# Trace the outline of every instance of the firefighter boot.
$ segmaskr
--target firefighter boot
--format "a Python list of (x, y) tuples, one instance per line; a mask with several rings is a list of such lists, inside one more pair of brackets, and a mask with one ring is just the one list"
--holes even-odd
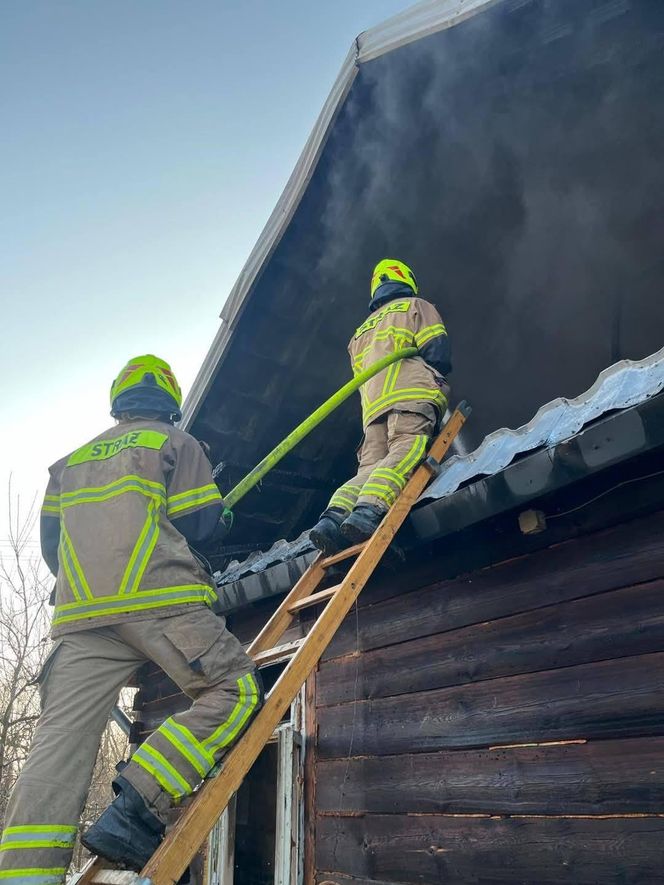
[(376, 530), (381, 522), (387, 511), (384, 509), (371, 505), (358, 505), (351, 513), (343, 523), (340, 530), (346, 541), (353, 545), (361, 543), (367, 540)]
[(84, 835), (81, 841), (86, 848), (93, 853), (113, 862), (139, 872), (158, 848), (164, 834), (165, 826), (147, 807), (144, 801), (132, 785), (121, 776), (114, 781), (113, 786), (117, 794), (115, 800)]
[(315, 546), (326, 556), (332, 555), (340, 551), (346, 546), (346, 542), (340, 531), (340, 527), (343, 522), (346, 515), (344, 512), (336, 508), (328, 508), (321, 516), (318, 522), (310, 531), (310, 539)]

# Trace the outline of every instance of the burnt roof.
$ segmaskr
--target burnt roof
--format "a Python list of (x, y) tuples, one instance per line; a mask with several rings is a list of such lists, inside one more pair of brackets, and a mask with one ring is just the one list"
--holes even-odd
[[(423, 295), (436, 303), (448, 325), (454, 353), (453, 396), (469, 400), (475, 410), (461, 441), (466, 450), (475, 449), (486, 435), (505, 425), (517, 427), (554, 396), (576, 396), (607, 366), (622, 358), (642, 358), (660, 347), (664, 324), (661, 295), (663, 281), (664, 103), (653, 100), (664, 82), (664, 5), (638, 0), (625, 4), (578, 0), (489, 3), (426, 3), (438, 17), (437, 27), (412, 32), (412, 42), (394, 40), (383, 53), (363, 53), (362, 38), (351, 52), (317, 133), (276, 211), (278, 219), (243, 273), (222, 330), (185, 411), (187, 428), (211, 444), (215, 459), (225, 464), (219, 483), (225, 491), (350, 375), (345, 344), (365, 312), (371, 266), (386, 254), (396, 254), (415, 268)], [(361, 434), (358, 402), (346, 403), (237, 507), (234, 544), (265, 548), (279, 538), (293, 539), (314, 521), (334, 487), (354, 471), (354, 451)], [(458, 9), (477, 15), (450, 18)]]

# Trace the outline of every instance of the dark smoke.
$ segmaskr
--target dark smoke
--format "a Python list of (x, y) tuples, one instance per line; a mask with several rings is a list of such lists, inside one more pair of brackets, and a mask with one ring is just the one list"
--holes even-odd
[(365, 64), (331, 140), (322, 250), (317, 267), (321, 280), (332, 279), (341, 265), (357, 290), (359, 317), (372, 262), (388, 254), (412, 263), (425, 294), (438, 304), (450, 328), (455, 354), (455, 390), (474, 400), (482, 432), (528, 420), (538, 406), (558, 395), (579, 395), (605, 366), (624, 357), (641, 357), (659, 348), (664, 340), (661, 266), (664, 121), (661, 104), (663, 15), (660, 6), (649, 2), (534, 1), (500, 4), (455, 27)]
[[(251, 466), (351, 375), (345, 345), (367, 310), (370, 272), (377, 259), (399, 257), (414, 267), (424, 295), (437, 304), (449, 328), (454, 358), (453, 395), (469, 399), (475, 409), (463, 442), (470, 449), (499, 426), (516, 427), (529, 420), (541, 405), (559, 396), (576, 396), (592, 385), (601, 369), (622, 358), (642, 358), (664, 344), (664, 211), (664, 52), (664, 2), (643, 0), (502, 0), (462, 23), (362, 64), (299, 206), (256, 287), (234, 335), (231, 349), (195, 429), (212, 443), (219, 460)], [(246, 533), (257, 543), (256, 526), (263, 519), (265, 539), (296, 535), (316, 518), (333, 486), (352, 473), (360, 428), (359, 406), (354, 400), (306, 440), (282, 465), (313, 491), (305, 495), (299, 487), (267, 486), (241, 505), (252, 515)]]

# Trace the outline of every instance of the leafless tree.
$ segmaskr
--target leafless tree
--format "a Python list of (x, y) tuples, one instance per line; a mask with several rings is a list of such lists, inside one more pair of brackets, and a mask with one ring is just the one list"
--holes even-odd
[(35, 523), (34, 502), (25, 514), (20, 513), (20, 500), (13, 501), (10, 485), (8, 497), (9, 535), (0, 549), (0, 820), (3, 816), (9, 795), (30, 747), (34, 727), (39, 715), (39, 700), (34, 683), (48, 651), (48, 614), (46, 608), (48, 593), (47, 582), (39, 557), (30, 553), (31, 545), (30, 539)]
[[(50, 648), (49, 634), (50, 612), (48, 605), (53, 579), (35, 549), (33, 538), (36, 520), (35, 502), (22, 514), (19, 499), (13, 499), (11, 485), (8, 491), (9, 535), (0, 545), (0, 831), (3, 824), (8, 798), (29, 751), (40, 710), (39, 695), (35, 682)], [(115, 764), (127, 754), (127, 738), (114, 723), (109, 723), (102, 739), (86, 807), (81, 822), (81, 828), (91, 825), (112, 799), (111, 782), (115, 774)], [(84, 859), (81, 847), (77, 844), (74, 857), (74, 867), (79, 867)], [(122, 695), (127, 705), (131, 705), (131, 691)]]

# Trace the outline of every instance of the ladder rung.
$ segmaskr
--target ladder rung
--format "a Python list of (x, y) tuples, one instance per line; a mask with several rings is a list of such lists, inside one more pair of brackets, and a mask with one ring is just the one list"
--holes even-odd
[(302, 598), (292, 604), (289, 608), (289, 612), (294, 613), (311, 606), (316, 605), (334, 596), (340, 588), (341, 585), (336, 585), (327, 589), (311, 595)]
[(135, 872), (120, 870), (102, 869), (95, 873), (92, 882), (101, 885), (150, 885), (151, 881), (150, 879), (143, 878)]
[(363, 542), (363, 543), (355, 545), (321, 560), (319, 564), (322, 568), (326, 569), (337, 563), (353, 556), (359, 555), (365, 547), (367, 542)]
[(302, 638), (274, 647), (258, 653), (253, 656), (253, 660), (259, 667), (285, 660), (291, 657), (301, 646), (303, 640)]

